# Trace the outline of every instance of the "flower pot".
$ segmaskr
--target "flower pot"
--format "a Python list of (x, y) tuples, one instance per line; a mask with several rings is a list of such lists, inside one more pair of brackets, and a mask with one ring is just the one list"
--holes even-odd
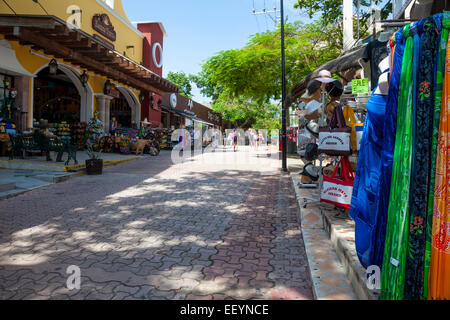
[(89, 160), (85, 160), (86, 167), (86, 171), (88, 175), (100, 175), (102, 174), (103, 164), (103, 159), (87, 159)]

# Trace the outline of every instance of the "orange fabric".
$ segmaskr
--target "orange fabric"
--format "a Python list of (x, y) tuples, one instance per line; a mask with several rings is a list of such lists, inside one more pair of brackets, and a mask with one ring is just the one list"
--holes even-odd
[(447, 45), (446, 64), (446, 70), (440, 119), (439, 136), (437, 151), (436, 176), (433, 218), (432, 241), (429, 287), (429, 299), (438, 300), (450, 300), (450, 184), (450, 124), (449, 120), (450, 116), (450, 41)]
[(357, 152), (357, 144), (356, 127), (359, 126), (364, 126), (364, 123), (358, 123), (356, 122), (356, 118), (353, 110), (352, 107), (348, 106), (345, 106), (343, 112), (345, 120), (347, 126), (352, 128), (351, 137), (352, 149), (352, 153), (356, 154)]

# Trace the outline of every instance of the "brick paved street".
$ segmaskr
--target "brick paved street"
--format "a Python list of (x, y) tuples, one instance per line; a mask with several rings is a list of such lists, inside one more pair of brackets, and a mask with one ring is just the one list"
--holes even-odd
[[(280, 173), (276, 167), (279, 163), (277, 154), (273, 158), (241, 151), (214, 154), (192, 161), (172, 166), (169, 152), (163, 152), (159, 157), (143, 159), (105, 170), (102, 176), (81, 176), (62, 183), (47, 186), (14, 198), (0, 201), (0, 299), (258, 299), (309, 299), (313, 297), (301, 231), (297, 222), (298, 209), (289, 176)], [(81, 289), (69, 291), (66, 286), (67, 268), (73, 264), (81, 269)]]

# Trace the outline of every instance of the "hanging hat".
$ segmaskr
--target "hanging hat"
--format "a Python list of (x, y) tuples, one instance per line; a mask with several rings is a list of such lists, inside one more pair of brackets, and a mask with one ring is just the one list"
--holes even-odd
[(306, 96), (302, 96), (305, 98), (308, 98), (312, 96), (313, 95), (318, 91), (321, 86), (321, 82), (320, 81), (316, 81), (316, 79), (314, 79), (310, 81), (309, 82), (307, 85)]
[(309, 163), (304, 166), (303, 171), (301, 174), (302, 175), (309, 177), (311, 180), (316, 181), (319, 179), (319, 170), (311, 163)]
[(150, 121), (149, 123), (147, 118), (145, 118), (144, 121), (141, 122), (141, 123), (146, 125), (151, 124)]
[(306, 128), (314, 137), (318, 138), (319, 134), (319, 125), (314, 121), (309, 121), (307, 125), (306, 124)]
[(297, 138), (299, 148), (305, 146), (312, 142), (312, 137), (310, 133), (305, 129), (301, 129), (301, 131), (300, 129)]
[(340, 97), (343, 93), (343, 87), (342, 83), (338, 80), (334, 80), (334, 81), (327, 84), (325, 88), (329, 95), (333, 97)]
[(318, 75), (314, 80), (318, 81), (322, 83), (329, 83), (335, 81), (335, 79), (333, 79), (331, 73), (327, 70), (321, 70), (318, 74)]
[(306, 146), (305, 151), (305, 156), (304, 156), (307, 161), (313, 161), (317, 159), (318, 157), (318, 145), (315, 143), (310, 143)]
[(322, 104), (315, 100), (311, 100), (306, 106), (307, 115), (311, 114), (320, 108)]

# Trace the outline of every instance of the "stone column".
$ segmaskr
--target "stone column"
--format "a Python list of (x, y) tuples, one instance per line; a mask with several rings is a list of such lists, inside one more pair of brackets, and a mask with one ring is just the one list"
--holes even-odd
[(15, 100), (15, 106), (21, 108), (17, 112), (15, 117), (17, 129), (20, 131), (26, 131), (29, 127), (28, 119), (28, 115), (30, 112), (29, 107), (30, 81), (30, 77), (22, 76), (16, 76), (15, 79), (15, 86), (17, 90), (18, 94)]
[(108, 102), (105, 105), (105, 131), (108, 135), (109, 134), (110, 126), (110, 103), (112, 99), (106, 101)]
[(99, 120), (103, 122), (103, 126), (104, 128), (105, 134), (109, 134), (110, 113), (110, 103), (113, 98), (113, 97), (106, 95), (100, 94), (102, 95), (96, 95), (96, 96), (98, 103), (98, 108)]

